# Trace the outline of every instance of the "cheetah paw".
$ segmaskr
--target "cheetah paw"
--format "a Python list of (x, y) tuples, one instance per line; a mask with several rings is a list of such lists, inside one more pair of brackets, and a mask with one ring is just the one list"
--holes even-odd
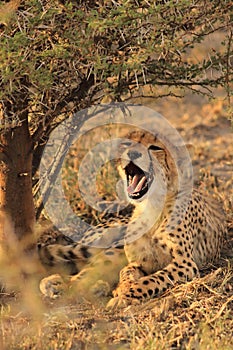
[(54, 299), (55, 299), (62, 295), (67, 290), (67, 286), (62, 278), (59, 274), (55, 274), (48, 277), (42, 279), (39, 286), (40, 290), (44, 296)]
[(98, 280), (90, 289), (90, 292), (94, 295), (98, 297), (105, 297), (109, 295), (110, 291), (110, 286), (108, 282), (102, 280)]

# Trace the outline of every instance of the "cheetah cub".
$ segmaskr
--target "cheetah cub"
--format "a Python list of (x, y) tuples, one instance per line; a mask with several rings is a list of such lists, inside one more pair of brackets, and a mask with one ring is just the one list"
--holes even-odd
[[(124, 182), (126, 196), (135, 207), (131, 220), (123, 233), (118, 238), (114, 237), (108, 249), (92, 248), (89, 243), (102, 239), (100, 229), (87, 231), (81, 242), (68, 244), (64, 246), (57, 244), (40, 247), (39, 253), (44, 264), (56, 265), (57, 261), (73, 266), (76, 274), (70, 279), (75, 282), (77, 294), (83, 283), (88, 289), (99, 295), (111, 292), (113, 297), (108, 303), (109, 308), (122, 307), (148, 299), (157, 297), (178, 282), (185, 282), (192, 279), (198, 275), (199, 269), (218, 258), (226, 229), (224, 213), (220, 205), (216, 200), (200, 190), (190, 187), (189, 174), (184, 158), (184, 146), (174, 148), (179, 157), (174, 161), (174, 157), (163, 143), (151, 134), (135, 131), (130, 134), (129, 141), (122, 145), (125, 149), (122, 155), (118, 168), (120, 175)], [(64, 291), (64, 280), (58, 275), (53, 275), (42, 280), (41, 289), (44, 294), (51, 296), (59, 294), (60, 290)], [(83, 281), (89, 273), (89, 284)]]

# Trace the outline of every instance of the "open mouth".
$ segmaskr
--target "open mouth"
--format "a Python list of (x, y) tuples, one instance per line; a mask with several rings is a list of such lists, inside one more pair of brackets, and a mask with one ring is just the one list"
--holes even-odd
[(125, 172), (127, 177), (127, 188), (128, 196), (133, 199), (138, 199), (140, 198), (147, 193), (151, 184), (153, 180), (153, 176), (149, 172), (145, 172), (131, 161), (125, 168)]

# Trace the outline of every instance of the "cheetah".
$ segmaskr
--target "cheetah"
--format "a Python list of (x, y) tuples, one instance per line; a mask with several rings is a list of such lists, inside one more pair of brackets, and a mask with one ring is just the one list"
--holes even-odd
[[(106, 306), (110, 308), (119, 308), (159, 296), (175, 284), (188, 281), (199, 275), (199, 270), (219, 257), (222, 244), (226, 229), (224, 210), (219, 202), (198, 188), (191, 188), (187, 186), (180, 187), (177, 163), (165, 144), (155, 135), (137, 130), (131, 133), (127, 141), (120, 146), (124, 148), (118, 167), (119, 173), (124, 182), (125, 194), (128, 199), (135, 207), (129, 222), (122, 230), (117, 230), (117, 234), (110, 237), (101, 235), (99, 228), (87, 231), (82, 240), (78, 243), (68, 242), (64, 245), (58, 244), (49, 244), (39, 248), (40, 259), (49, 265), (66, 264), (72, 267), (73, 275), (68, 283), (75, 283), (78, 291), (86, 277), (89, 273), (89, 285), (84, 282), (83, 286), (97, 295), (108, 295), (112, 293), (112, 297)], [(42, 280), (40, 288), (45, 295), (54, 296), (65, 290), (65, 283), (60, 275), (56, 274)], [(189, 185), (189, 175), (186, 162), (182, 164), (184, 146), (175, 146), (179, 159), (179, 166), (184, 173), (184, 178)], [(91, 243), (100, 243), (103, 239), (106, 249), (98, 248), (96, 244)]]

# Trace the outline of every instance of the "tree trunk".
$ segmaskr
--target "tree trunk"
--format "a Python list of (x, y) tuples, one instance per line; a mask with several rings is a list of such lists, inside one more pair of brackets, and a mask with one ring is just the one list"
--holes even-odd
[[(27, 112), (23, 112), (19, 121), (18, 126), (14, 127), (5, 123), (5, 127), (0, 130), (0, 208), (6, 216), (10, 218), (14, 231), (14, 235), (21, 241), (25, 239), (25, 238), (31, 240), (35, 218), (35, 212), (33, 200), (32, 187), (32, 143), (28, 127), (28, 117)], [(6, 236), (7, 234), (4, 229), (4, 224), (3, 221), (0, 225), (0, 237), (1, 241), (6, 241), (10, 239)], [(2, 116), (2, 121), (5, 119)], [(3, 122), (0, 125), (4, 125)]]

